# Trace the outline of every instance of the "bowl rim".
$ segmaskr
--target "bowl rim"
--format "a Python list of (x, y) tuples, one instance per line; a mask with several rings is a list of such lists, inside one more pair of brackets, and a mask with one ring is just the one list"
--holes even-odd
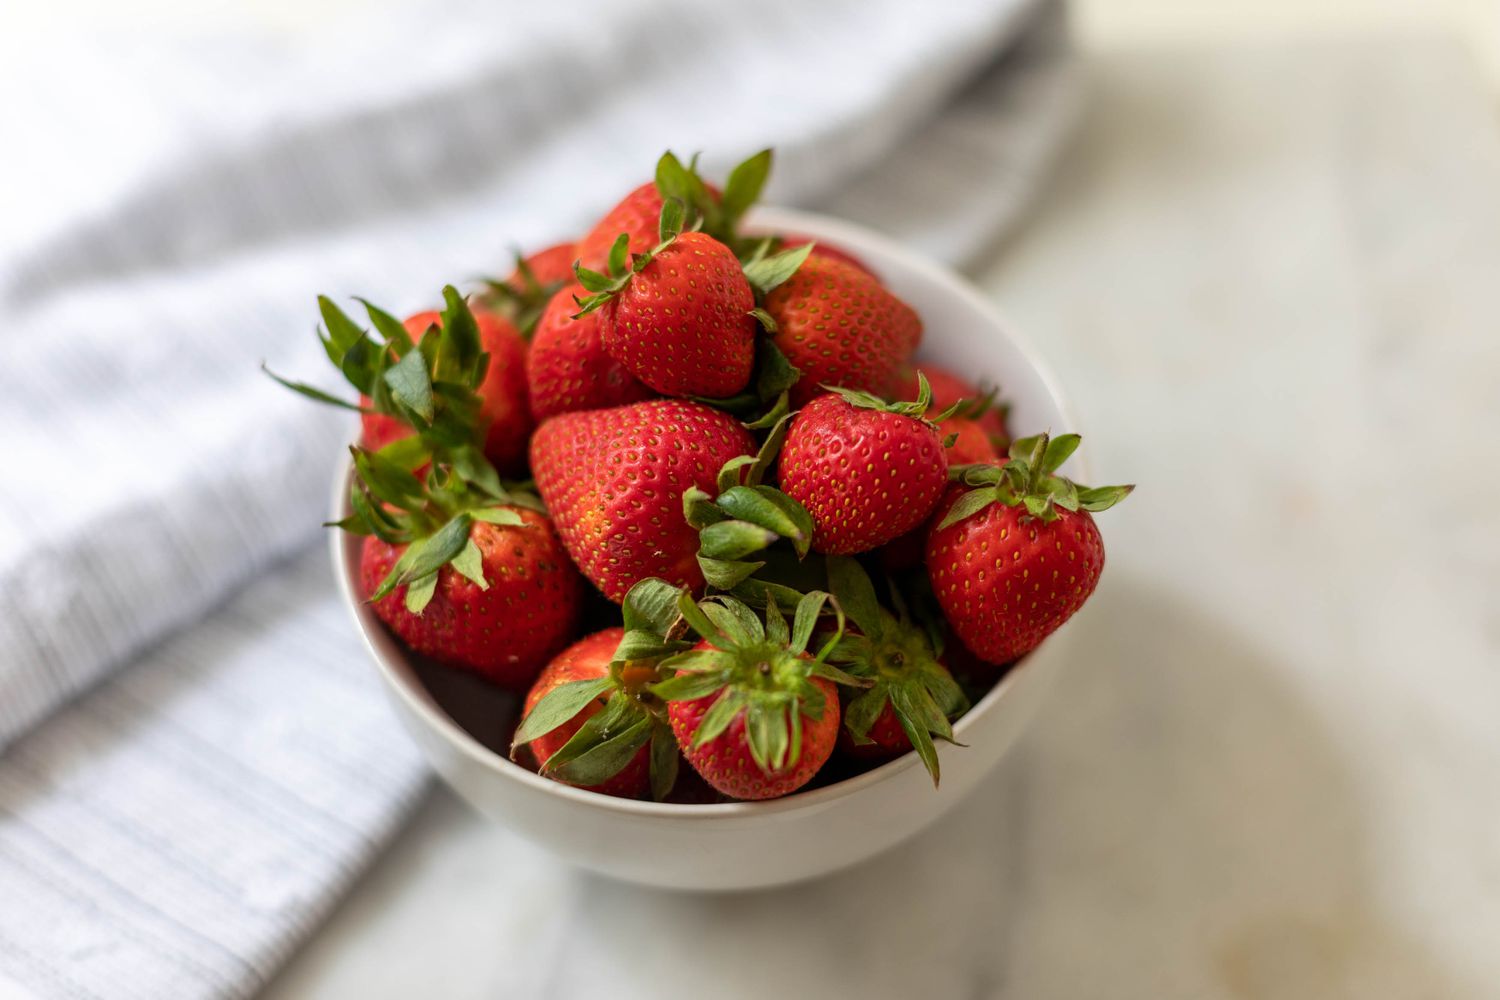
[[(443, 711), (416, 680), (409, 664), (390, 663), (365, 622), (346, 550), (356, 539), (335, 528), (330, 531), (330, 546), (339, 593), (369, 653), (388, 688), (397, 694), (405, 708), (472, 762), (498, 776), (584, 806), (646, 818), (712, 822), (819, 809), (920, 765), (916, 752), (909, 752), (854, 776), (823, 787), (768, 800), (697, 804), (658, 802), (605, 795), (543, 777), (484, 746)], [(749, 227), (783, 230), (850, 245), (857, 253), (860, 246), (874, 246), (879, 254), (900, 259), (904, 267), (981, 312), (986, 313), (1027, 362), (1070, 427), (1077, 429), (1076, 413), (1047, 362), (1027, 339), (1016, 333), (999, 308), (968, 281), (943, 266), (866, 227), (818, 213), (762, 205), (751, 213)], [(958, 738), (979, 718), (1006, 696), (1026, 662), (1010, 670), (953, 725)], [(347, 500), (352, 461), (346, 457), (335, 469), (331, 507), (335, 522), (348, 514)], [(1087, 476), (1086, 444), (1073, 457), (1083, 475)]]

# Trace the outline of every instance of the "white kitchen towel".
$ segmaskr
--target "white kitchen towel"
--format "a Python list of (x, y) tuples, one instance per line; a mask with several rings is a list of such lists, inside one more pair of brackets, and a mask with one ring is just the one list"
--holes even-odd
[(317, 555), (272, 569), (314, 542), (348, 422), (272, 386), (256, 369), (260, 360), (303, 377), (325, 366), (312, 333), (314, 294), (366, 295), (400, 313), (432, 303), (441, 284), (504, 268), (511, 245), (532, 246), (575, 232), (646, 174), (661, 148), (707, 151), (710, 171), (768, 143), (779, 149), (771, 200), (816, 205), (865, 221), (957, 263), (1012, 221), (1061, 137), (1078, 93), (1056, 6), (1039, 0), (969, 0), (924, 13), (899, 0), (766, 0), (750, 5), (681, 2), (502, 5), (443, 1), (363, 11), (347, 33), (122, 44), (77, 33), (3, 61), (0, 88), (0, 129), (20, 141), (0, 164), (0, 420), (7, 429), (0, 472), (0, 772), (0, 981), (35, 996), (234, 996), (252, 993), (375, 851), (421, 780), (413, 752), (383, 716)]

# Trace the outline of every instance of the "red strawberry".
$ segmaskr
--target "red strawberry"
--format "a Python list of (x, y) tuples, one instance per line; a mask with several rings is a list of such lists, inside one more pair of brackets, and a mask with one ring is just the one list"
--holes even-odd
[(628, 239), (628, 253), (644, 253), (657, 243), (658, 223), (663, 207), (663, 199), (654, 181), (638, 186), (616, 205), (583, 237), (574, 246), (574, 259), (583, 268), (599, 271), (606, 267), (611, 249), (620, 235), (625, 234)]
[[(411, 649), (449, 665), (471, 670), (502, 686), (520, 690), (531, 683), (540, 667), (567, 642), (576, 627), (582, 598), (582, 583), (546, 516), (524, 506), (503, 506), (491, 509), (518, 523), (500, 524), (474, 519), (468, 537), (477, 549), (478, 567), (468, 566), (483, 577), (483, 586), (447, 562), (436, 570), (436, 584), (425, 605), (413, 610), (408, 588), (419, 581), (401, 583), (372, 601), (375, 612)], [(377, 595), (409, 547), (369, 536), (363, 546), (360, 578), (366, 595)]]
[(653, 400), (610, 409), (565, 413), (544, 422), (531, 441), (531, 466), (540, 492), (554, 518), (565, 545), (585, 575), (610, 599), (619, 602), (635, 582), (650, 576), (698, 589), (704, 582), (697, 560), (698, 532), (684, 519), (682, 493), (695, 486), (713, 495), (718, 471), (728, 459), (756, 452), (755, 441), (739, 422), (722, 411), (685, 400)]
[[(948, 369), (926, 362), (922, 362), (915, 366), (903, 369), (893, 391), (897, 398), (909, 398), (915, 394), (918, 384), (918, 369), (926, 377), (931, 387), (933, 411), (941, 412), (964, 403), (957, 415), (977, 421), (997, 449), (1008, 447), (1009, 438), (1005, 420), (1005, 408), (993, 402), (994, 392), (981, 389)], [(950, 464), (967, 464), (951, 460)], [(950, 433), (958, 428), (951, 428), (944, 433)]]
[[(485, 454), (503, 475), (514, 476), (524, 472), (528, 439), (534, 426), (529, 407), (526, 377), (526, 345), (509, 320), (487, 311), (474, 311), (473, 317), (478, 328), (481, 348), (490, 355), (483, 380), (477, 388), (481, 403), (480, 420), (486, 428), (483, 447)], [(362, 414), (362, 442), (367, 449), (376, 450), (394, 441), (410, 436), (412, 430), (397, 417), (382, 413)], [(442, 315), (434, 310), (415, 314), (402, 323), (414, 340), (420, 341), (429, 329), (441, 327)], [(370, 397), (361, 395), (361, 405), (367, 409), (371, 404)]]
[(606, 267), (616, 242), (622, 234), (627, 237), (626, 254), (645, 253), (657, 244), (659, 221), (667, 198), (677, 198), (696, 220), (702, 220), (704, 231), (726, 242), (735, 242), (734, 229), (739, 218), (757, 198), (770, 170), (771, 151), (765, 150), (751, 156), (731, 171), (725, 192), (703, 181), (697, 172), (695, 162), (684, 165), (669, 150), (658, 160), (654, 180), (634, 189), (609, 211), (574, 247), (574, 257), (583, 269), (601, 271)]
[(1122, 499), (1132, 487), (1081, 488), (1054, 473), (1080, 441), (1075, 434), (1050, 440), (1042, 435), (1016, 442), (1005, 468), (975, 467), (965, 477), (966, 485), (952, 485), (939, 507), (938, 522), (927, 541), (926, 562), (935, 595), (954, 632), (976, 655), (992, 663), (1006, 663), (1032, 650), (1076, 612), (1094, 590), (1104, 565), (1104, 547), (1090, 512), (1105, 509)]
[[(526, 696), (523, 716), (529, 715), (547, 694), (568, 683), (603, 679), (610, 677), (610, 664), (624, 634), (624, 628), (614, 627), (586, 636), (556, 656), (544, 669)], [(547, 763), (578, 731), (586, 721), (599, 713), (605, 706), (609, 690), (605, 690), (561, 724), (529, 741), (532, 752), (545, 775)], [(628, 798), (641, 797), (649, 788), (650, 744), (644, 744), (615, 775), (598, 784), (583, 786), (597, 792)]]
[(741, 391), (749, 381), (754, 366), (757, 320), (749, 313), (755, 308), (754, 293), (734, 253), (725, 245), (699, 232), (679, 233), (682, 217), (680, 209), (663, 211), (658, 247), (627, 270), (618, 254), (611, 264), (612, 278), (581, 269), (579, 279), (594, 294), (584, 301), (583, 311), (600, 310), (600, 333), (605, 350), (641, 382), (660, 393), (678, 396), (729, 397)]
[[(845, 263), (878, 278), (873, 270), (853, 253), (823, 241), (817, 241), (809, 256), (821, 257)], [(812, 238), (800, 235), (787, 235), (782, 237), (781, 250), (793, 249), (814, 242)]]
[(878, 603), (874, 586), (859, 562), (849, 557), (831, 557), (826, 561), (830, 588), (855, 627), (832, 650), (828, 661), (871, 684), (866, 690), (853, 693), (845, 709), (840, 745), (857, 758), (889, 758), (915, 748), (936, 785), (940, 774), (934, 739), (955, 742), (950, 722), (968, 710), (968, 701), (951, 675), (939, 659), (927, 631), (912, 621), (900, 590), (893, 582), (890, 586), (892, 612)]
[(877, 548), (920, 525), (940, 499), (946, 482), (947, 461), (937, 427), (920, 416), (928, 409), (925, 386), (915, 402), (890, 404), (866, 393), (843, 390), (814, 399), (792, 419), (778, 462), (780, 488), (807, 509), (816, 524), (812, 548), (828, 554), (854, 554)]
[(652, 392), (605, 352), (600, 337), (598, 311), (573, 318), (578, 309), (574, 299), (587, 294), (581, 285), (574, 284), (563, 289), (552, 298), (536, 327), (527, 359), (531, 411), (538, 421), (569, 411), (607, 408), (651, 398)]
[(947, 445), (947, 456), (949, 465), (954, 466), (979, 463), (998, 463), (1000, 458), (989, 433), (980, 421), (962, 416), (952, 416), (937, 423), (939, 433), (945, 441), (951, 436), (954, 442)]
[(921, 337), (921, 322), (916, 313), (869, 274), (852, 265), (814, 253), (793, 275), (765, 296), (764, 307), (776, 323), (775, 344), (804, 375), (792, 390), (792, 405), (803, 406), (827, 385), (882, 393), (889, 387), (894, 372), (908, 359)]
[[(855, 680), (806, 654), (806, 645), (823, 602), (803, 601), (790, 631), (773, 600), (767, 609), (764, 625), (742, 604), (728, 597), (683, 612), (690, 625), (706, 639), (693, 649), (662, 661), (661, 670), (677, 673), (652, 689), (668, 703), (668, 718), (684, 757), (709, 784), (733, 798), (758, 800), (784, 796), (805, 785), (830, 758), (837, 739), (840, 717), (838, 692), (829, 677)], [(704, 612), (717, 603), (712, 621)]]
[(520, 260), (516, 269), (506, 280), (506, 284), (518, 293), (525, 293), (533, 284), (545, 287), (571, 282), (573, 275), (573, 266), (576, 260), (576, 243), (566, 242), (552, 245), (528, 255)]

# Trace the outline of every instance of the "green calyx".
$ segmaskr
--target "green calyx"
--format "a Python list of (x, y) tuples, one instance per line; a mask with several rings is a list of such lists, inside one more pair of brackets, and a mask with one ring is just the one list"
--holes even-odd
[(697, 153), (684, 165), (672, 151), (665, 152), (656, 165), (655, 185), (664, 201), (677, 199), (687, 208), (690, 224), (734, 250), (741, 257), (743, 241), (739, 235), (738, 226), (745, 213), (757, 202), (770, 174), (773, 162), (773, 150), (765, 149), (754, 154), (732, 168), (727, 177), (721, 194), (717, 199), (699, 174)]
[(833, 386), (823, 386), (856, 408), (895, 414), (916, 419), (935, 429), (938, 422), (952, 416), (964, 405), (965, 401), (961, 401), (929, 419), (927, 415), (932, 399), (931, 388), (924, 374), (918, 371), (918, 391), (916, 397), (909, 401), (888, 401), (870, 392)]
[(487, 307), (511, 320), (526, 340), (530, 339), (544, 310), (554, 294), (563, 287), (563, 282), (542, 283), (523, 256), (518, 251), (514, 256), (519, 285), (493, 278), (481, 278), (486, 289), (475, 297)]
[(938, 652), (929, 633), (913, 622), (894, 583), (888, 590), (897, 609), (894, 613), (879, 604), (871, 580), (857, 560), (849, 557), (828, 558), (829, 585), (858, 631), (842, 637), (828, 658), (854, 676), (868, 681), (870, 686), (851, 700), (844, 715), (844, 724), (856, 744), (870, 744), (869, 729), (889, 705), (936, 786), (941, 778), (934, 738), (957, 744), (950, 723), (968, 710), (969, 702), (946, 668), (937, 660)]
[(612, 245), (607, 262), (607, 273), (601, 273), (575, 264), (575, 274), (579, 282), (590, 294), (575, 298), (580, 311), (573, 316), (577, 318), (597, 310), (621, 291), (659, 254), (673, 244), (684, 229), (686, 210), (684, 203), (675, 197), (664, 200), (659, 222), (658, 243), (645, 253), (631, 254), (628, 249), (629, 235), (622, 232)]
[(938, 526), (939, 531), (965, 519), (995, 503), (1024, 507), (1027, 515), (1049, 523), (1059, 517), (1057, 510), (1098, 512), (1113, 507), (1133, 491), (1134, 484), (1093, 488), (1081, 486), (1055, 472), (1077, 448), (1082, 441), (1079, 435), (1067, 434), (1052, 438), (1046, 433), (1012, 441), (1009, 460), (1002, 466), (982, 464), (955, 467), (949, 470), (950, 478), (974, 488), (959, 498)]
[(758, 453), (730, 459), (718, 473), (716, 497), (695, 486), (683, 493), (684, 517), (699, 533), (698, 563), (710, 588), (734, 592), (766, 564), (762, 556), (767, 548), (785, 540), (800, 561), (808, 555), (814, 529), (812, 517), (799, 502), (763, 482), (786, 435), (791, 415), (783, 415), (772, 427)]
[(474, 524), (481, 523), (518, 527), (525, 524), (517, 508), (542, 509), (540, 500), (529, 491), (508, 489), (485, 461), (477, 470), (465, 467), (472, 455), (454, 463), (434, 459), (421, 479), (393, 457), (405, 442), (399, 441), (378, 452), (351, 446), (355, 474), (350, 492), (351, 516), (330, 525), (360, 535), (373, 535), (393, 545), (405, 546), (403, 553), (369, 598), (378, 601), (399, 587), (406, 586), (405, 607), (419, 615), (434, 595), (440, 570), (447, 566), (487, 590), (480, 552), (471, 535)]
[(651, 689), (663, 676), (658, 666), (662, 659), (691, 645), (680, 637), (686, 628), (677, 606), (687, 592), (660, 579), (648, 578), (633, 585), (622, 606), (625, 633), (610, 662), (608, 676), (561, 684), (543, 696), (518, 726), (512, 745), (513, 759), (523, 746), (561, 726), (599, 698), (605, 699), (603, 709), (593, 715), (546, 761), (542, 772), (575, 785), (592, 786), (605, 782), (624, 768), (642, 747), (650, 743), (650, 779), (653, 798), (663, 800), (675, 783), (679, 756), (662, 701)]
[[(719, 736), (743, 713), (747, 746), (756, 765), (767, 774), (793, 768), (801, 758), (803, 718), (820, 719), (827, 707), (825, 694), (812, 680), (821, 677), (836, 683), (863, 686), (867, 683), (830, 664), (827, 659), (843, 636), (846, 619), (836, 600), (823, 591), (802, 595), (789, 626), (775, 602), (768, 603), (763, 619), (742, 602), (726, 595), (695, 602), (684, 594), (677, 605), (684, 622), (713, 648), (687, 650), (665, 659), (660, 666), (670, 677), (654, 685), (652, 691), (666, 702), (693, 700), (718, 694), (693, 735), (693, 747), (700, 747)], [(815, 656), (807, 651), (821, 617), (830, 606), (836, 623)]]
[(351, 515), (331, 525), (358, 535), (371, 535), (406, 549), (369, 599), (378, 600), (405, 585), (405, 607), (419, 615), (435, 593), (439, 571), (446, 565), (485, 589), (481, 554), (470, 536), (473, 524), (480, 522), (511, 526), (524, 524), (515, 507), (542, 508), (534, 494), (506, 486), (483, 453), (479, 390), (490, 358), (482, 348), (478, 326), (467, 302), (453, 286), (446, 286), (440, 322), (414, 341), (400, 321), (371, 303), (361, 300), (373, 330), (364, 330), (327, 297), (318, 298), (324, 325), (319, 336), (328, 357), (354, 388), (371, 400), (367, 410), (306, 385), (266, 372), (280, 384), (318, 401), (397, 418), (415, 432), (376, 451), (351, 446), (354, 474), (350, 495)]
[(467, 302), (452, 285), (443, 289), (445, 305), (440, 324), (428, 330), (415, 343), (400, 321), (367, 301), (361, 300), (374, 331), (364, 330), (327, 297), (318, 297), (324, 328), (318, 332), (328, 358), (354, 388), (371, 400), (368, 410), (302, 383), (292, 382), (267, 370), (267, 374), (280, 384), (314, 400), (362, 412), (389, 415), (412, 427), (427, 450), (436, 454), (478, 447), (486, 430), (479, 422), (480, 402), (477, 391), (489, 366), (489, 354), (482, 349), (478, 326)]

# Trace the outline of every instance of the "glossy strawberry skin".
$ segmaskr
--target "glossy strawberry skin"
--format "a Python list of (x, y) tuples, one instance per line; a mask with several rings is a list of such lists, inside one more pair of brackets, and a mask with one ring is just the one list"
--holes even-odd
[[(548, 692), (561, 685), (580, 680), (592, 680), (608, 676), (610, 661), (624, 634), (623, 628), (613, 627), (584, 637), (558, 654), (542, 671), (526, 696), (522, 718), (526, 716)], [(649, 788), (649, 744), (642, 747), (620, 772), (598, 785), (580, 786), (599, 793), (628, 798), (640, 798)], [(587, 705), (574, 717), (528, 744), (539, 765), (544, 765), (578, 730), (591, 717), (603, 708), (604, 700), (597, 699)]]
[(896, 372), (916, 348), (921, 336), (921, 322), (916, 313), (869, 274), (850, 264), (814, 254), (786, 281), (766, 296), (764, 306), (778, 324), (775, 343), (803, 375), (791, 392), (793, 406), (801, 406), (823, 392), (822, 385), (878, 392), (887, 391)]
[(735, 799), (760, 800), (784, 796), (804, 786), (829, 759), (837, 742), (841, 716), (837, 692), (831, 681), (815, 676), (811, 682), (825, 695), (821, 719), (802, 716), (802, 747), (797, 762), (785, 770), (768, 774), (757, 765), (751, 755), (745, 733), (745, 713), (741, 712), (722, 733), (695, 749), (691, 743), (704, 716), (722, 691), (696, 699), (669, 703), (668, 712), (670, 724), (685, 757), (697, 773), (718, 791)]
[[(895, 399), (916, 399), (919, 386), (917, 376), (918, 370), (928, 379), (931, 395), (929, 414), (938, 414), (961, 401), (979, 399), (983, 394), (974, 384), (945, 368), (922, 361), (914, 367), (905, 368), (891, 392)], [(1002, 410), (992, 406), (975, 420), (994, 443), (1008, 441), (1008, 432)], [(952, 464), (965, 464), (953, 460)]]
[[(552, 245), (526, 256), (523, 260), (537, 282), (543, 286), (570, 282), (573, 278), (573, 265), (576, 258), (575, 243), (567, 242)], [(517, 291), (525, 291), (526, 285), (519, 269), (506, 278), (507, 284)]]
[[(935, 595), (950, 625), (961, 641), (983, 661), (1007, 664), (1035, 648), (1083, 605), (1097, 584), (1104, 562), (1104, 544), (1089, 512), (1057, 510), (1058, 519), (1048, 522), (1026, 515), (1024, 509), (994, 502), (970, 517), (928, 535), (925, 559)], [(965, 490), (956, 485), (949, 488), (935, 515), (938, 523)]]
[[(487, 589), (482, 589), (447, 565), (440, 570), (435, 594), (420, 616), (404, 607), (405, 587), (400, 587), (372, 605), (376, 613), (412, 650), (452, 666), (472, 671), (499, 685), (523, 691), (550, 657), (566, 644), (576, 629), (583, 596), (583, 583), (547, 518), (534, 510), (516, 507), (525, 525), (505, 527), (476, 521), (471, 537), (480, 550)], [(373, 593), (405, 549), (368, 536), (362, 548), (361, 581), (364, 594)]]
[(622, 232), (629, 237), (628, 250), (632, 253), (644, 253), (656, 244), (663, 201), (654, 183), (649, 182), (633, 190), (604, 216), (574, 247), (575, 257), (582, 267), (602, 272), (606, 267), (611, 247)]
[[(824, 241), (817, 241), (809, 256), (827, 258), (850, 265), (878, 279), (874, 272), (866, 263), (851, 252)], [(783, 250), (792, 249), (814, 242), (812, 238), (801, 235), (787, 235), (783, 237), (781, 246)]]
[(753, 368), (756, 321), (749, 314), (754, 307), (754, 294), (730, 248), (701, 233), (688, 231), (659, 253), (600, 309), (600, 328), (604, 349), (642, 383), (663, 394), (678, 396), (727, 397), (739, 392), (748, 383)]
[(573, 318), (579, 310), (574, 297), (587, 294), (581, 285), (573, 284), (562, 288), (549, 302), (536, 327), (527, 357), (527, 373), (532, 414), (539, 421), (566, 412), (614, 407), (651, 398), (654, 394), (604, 350), (599, 328), (600, 312), (595, 312)]
[(757, 450), (753, 438), (735, 418), (702, 404), (681, 400), (653, 400), (610, 409), (562, 414), (543, 423), (531, 441), (531, 465), (540, 494), (555, 519), (562, 540), (585, 576), (611, 600), (620, 603), (631, 586), (650, 575), (697, 589), (705, 583), (696, 560), (699, 537), (683, 516), (681, 494), (694, 485), (714, 495), (717, 472), (728, 459)]
[(948, 464), (952, 466), (983, 463), (995, 463), (1001, 460), (989, 433), (981, 422), (973, 419), (954, 416), (938, 423), (939, 434), (945, 441), (950, 435), (955, 437), (953, 443), (947, 447)]
[(873, 742), (867, 743), (856, 743), (847, 728), (841, 728), (838, 741), (840, 751), (856, 758), (866, 760), (885, 760), (893, 758), (913, 749), (911, 742), (900, 723), (892, 704), (888, 701), (865, 735)]
[[(502, 475), (517, 476), (524, 472), (528, 440), (535, 425), (529, 407), (526, 371), (526, 344), (510, 321), (491, 313), (475, 310), (474, 317), (479, 331), (481, 346), (490, 356), (484, 379), (477, 391), (481, 399), (480, 419), (487, 427), (483, 450)], [(362, 443), (367, 449), (375, 450), (414, 433), (401, 420), (387, 414), (362, 414)], [(441, 314), (434, 310), (411, 315), (403, 324), (410, 335), (418, 341), (429, 328), (440, 324)], [(371, 400), (362, 396), (360, 405), (368, 407)]]
[(856, 554), (882, 546), (920, 525), (936, 506), (946, 483), (947, 461), (937, 430), (920, 420), (894, 413), (856, 407), (837, 395), (827, 394), (813, 400), (794, 417), (779, 457), (778, 474), (781, 489), (808, 509), (816, 525), (812, 548), (827, 554)]

